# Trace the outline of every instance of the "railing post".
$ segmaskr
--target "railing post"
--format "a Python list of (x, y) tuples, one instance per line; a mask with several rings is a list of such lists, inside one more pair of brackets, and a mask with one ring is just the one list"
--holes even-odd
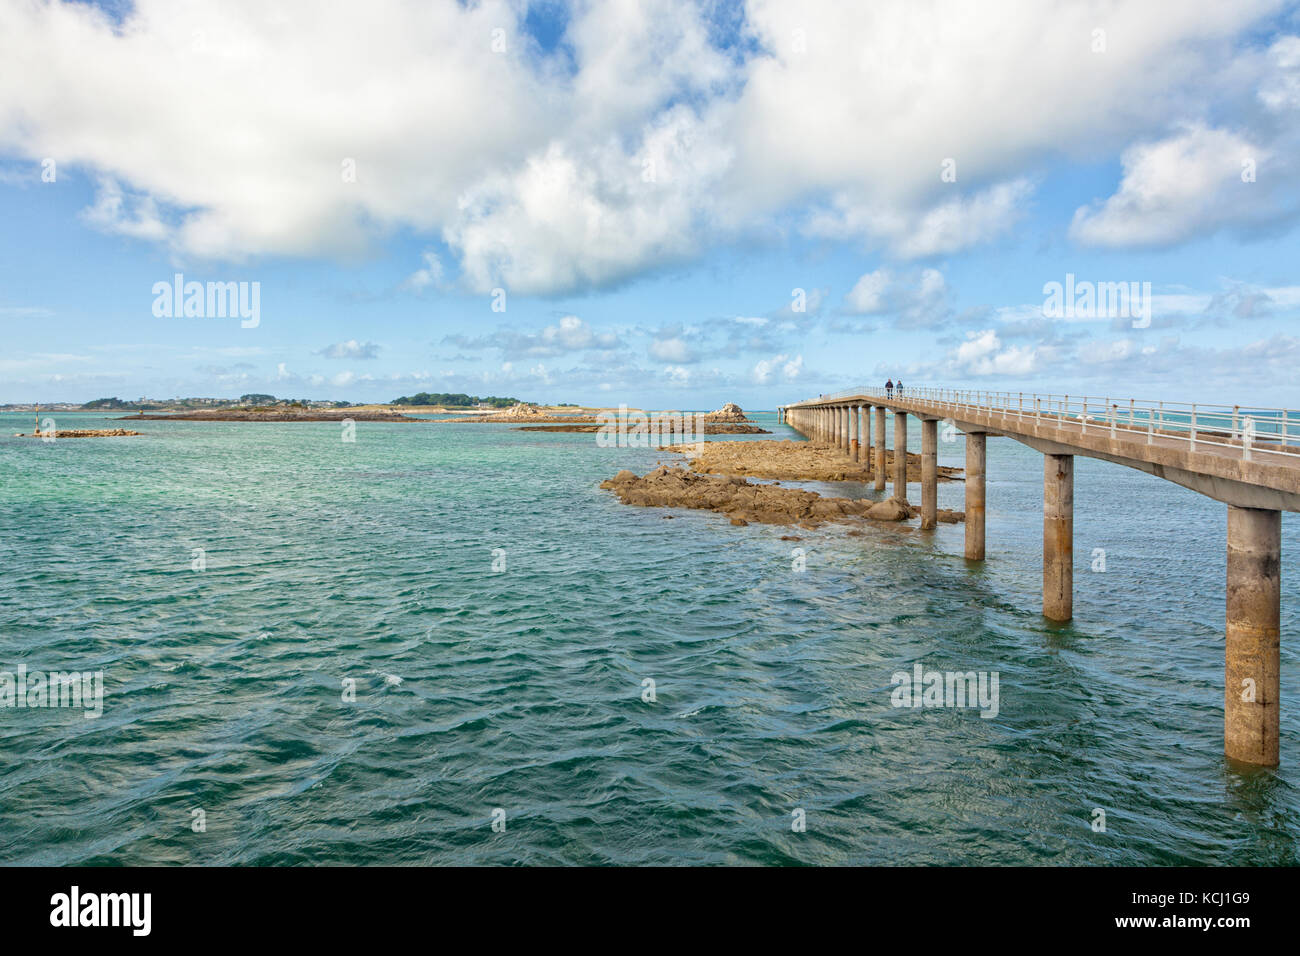
[(1190, 434), (1190, 451), (1195, 451), (1197, 436), (1197, 408), (1194, 402), (1191, 407)]

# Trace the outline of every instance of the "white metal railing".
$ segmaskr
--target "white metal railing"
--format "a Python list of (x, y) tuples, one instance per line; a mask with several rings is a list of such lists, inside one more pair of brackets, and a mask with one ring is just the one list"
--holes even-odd
[(1152, 444), (1158, 439), (1185, 442), (1191, 451), (1229, 449), (1250, 461), (1255, 452), (1300, 457), (1300, 410), (1251, 406), (1148, 401), (1125, 398), (923, 387), (887, 390), (877, 386), (863, 386), (788, 405), (789, 410), (859, 397), (881, 397), (939, 407), (951, 413), (978, 413), (1020, 420), (1056, 419), (1062, 423), (1077, 424), (1082, 434), (1106, 432), (1115, 437), (1126, 437)]

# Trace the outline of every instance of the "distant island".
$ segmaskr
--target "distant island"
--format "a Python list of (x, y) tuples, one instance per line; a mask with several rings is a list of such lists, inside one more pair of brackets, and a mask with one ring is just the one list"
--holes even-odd
[[(370, 409), (398, 406), (450, 410), (486, 410), (510, 408), (522, 404), (517, 398), (492, 396), (481, 397), (460, 393), (433, 393), (422, 392), (409, 396), (402, 396), (389, 403), (356, 403), (347, 401), (282, 398), (263, 393), (248, 393), (237, 398), (181, 397), (162, 399), (143, 397), (133, 400), (124, 400), (117, 397), (104, 397), (83, 403), (67, 402), (16, 403), (0, 405), (0, 411), (14, 412), (39, 410), (53, 412), (98, 411), (144, 412), (176, 412), (270, 410), (310, 410), (315, 411), (364, 407)], [(578, 407), (570, 402), (552, 407)]]
[(461, 393), (433, 393), (421, 392), (411, 396), (404, 396), (394, 399), (391, 404), (411, 406), (437, 406), (445, 408), (509, 408), (522, 403), (517, 398), (490, 396), (482, 398)]

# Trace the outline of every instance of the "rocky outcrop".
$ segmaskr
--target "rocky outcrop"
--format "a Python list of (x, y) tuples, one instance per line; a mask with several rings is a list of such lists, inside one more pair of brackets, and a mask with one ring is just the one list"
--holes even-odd
[(49, 439), (105, 437), (115, 437), (138, 436), (144, 433), (122, 428), (112, 429), (88, 429), (54, 430), (33, 433), (29, 435), (25, 434), (17, 434), (13, 437), (27, 437)]
[(749, 421), (745, 415), (742, 408), (735, 403), (727, 402), (718, 410), (705, 414), (704, 418), (705, 422), (733, 422), (740, 423)]
[[(661, 466), (641, 477), (626, 469), (602, 483), (600, 487), (614, 492), (624, 504), (645, 507), (675, 507), (710, 510), (728, 516), (735, 525), (744, 525), (753, 522), (814, 528), (827, 522), (854, 523), (865, 519), (896, 522), (911, 519), (917, 510), (897, 499), (875, 502), (870, 500), (819, 496), (814, 492), (768, 484), (755, 484), (739, 477), (703, 476), (685, 468)], [(944, 510), (938, 520), (949, 522), (962, 520), (961, 513)]]
[[(743, 476), (787, 480), (820, 481), (866, 481), (873, 476), (864, 463), (851, 460), (839, 448), (825, 444), (787, 440), (695, 443), (671, 446), (671, 450), (687, 455), (691, 469), (699, 473)], [(908, 453), (908, 480), (915, 483), (921, 481), (921, 455)], [(939, 482), (958, 480), (961, 469), (942, 466), (937, 469)], [(886, 450), (886, 474), (892, 482), (894, 450)]]

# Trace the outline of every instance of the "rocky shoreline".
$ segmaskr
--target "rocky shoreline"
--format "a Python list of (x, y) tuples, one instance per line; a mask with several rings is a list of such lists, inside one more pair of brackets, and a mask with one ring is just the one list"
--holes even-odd
[[(918, 516), (919, 508), (896, 496), (882, 500), (826, 496), (808, 490), (783, 487), (780, 481), (844, 481), (865, 482), (874, 477), (863, 464), (850, 460), (839, 447), (823, 443), (765, 440), (760, 441), (704, 442), (663, 446), (663, 450), (685, 455), (685, 465), (661, 466), (641, 477), (625, 469), (599, 486), (615, 493), (624, 504), (645, 507), (706, 509), (729, 517), (735, 526), (754, 522), (814, 529), (825, 523), (903, 522)], [(921, 455), (907, 455), (907, 480), (921, 481)], [(940, 523), (963, 522), (964, 512), (939, 508), (936, 517)], [(961, 480), (961, 468), (939, 467), (938, 481)], [(887, 472), (892, 477), (893, 450), (887, 452)], [(751, 482), (750, 478), (771, 479), (771, 483)]]
[[(851, 460), (838, 447), (822, 443), (798, 442), (786, 440), (732, 442), (703, 442), (669, 446), (665, 449), (685, 455), (692, 470), (700, 473), (786, 480), (817, 481), (851, 481), (864, 482), (872, 479), (874, 474), (862, 463)], [(907, 457), (907, 478), (909, 482), (921, 482), (921, 455), (909, 453)], [(937, 470), (939, 482), (961, 480), (961, 469), (941, 466)], [(894, 454), (892, 449), (886, 451), (886, 473), (892, 482)]]
[[(796, 526), (811, 530), (829, 522), (864, 524), (871, 521), (896, 522), (908, 520), (918, 514), (918, 509), (894, 497), (880, 501), (823, 496), (811, 491), (783, 487), (778, 484), (756, 484), (737, 476), (723, 477), (699, 474), (683, 466), (661, 466), (643, 476), (624, 470), (600, 484), (600, 488), (614, 492), (624, 504), (643, 507), (666, 507), (710, 510), (728, 517), (733, 525), (741, 526), (756, 523)], [(942, 509), (937, 514), (939, 522), (954, 523), (964, 519), (963, 513)]]
[(13, 437), (50, 439), (108, 437), (116, 437), (139, 436), (144, 433), (122, 428), (112, 429), (82, 429), (39, 431), (29, 434), (16, 433)]

